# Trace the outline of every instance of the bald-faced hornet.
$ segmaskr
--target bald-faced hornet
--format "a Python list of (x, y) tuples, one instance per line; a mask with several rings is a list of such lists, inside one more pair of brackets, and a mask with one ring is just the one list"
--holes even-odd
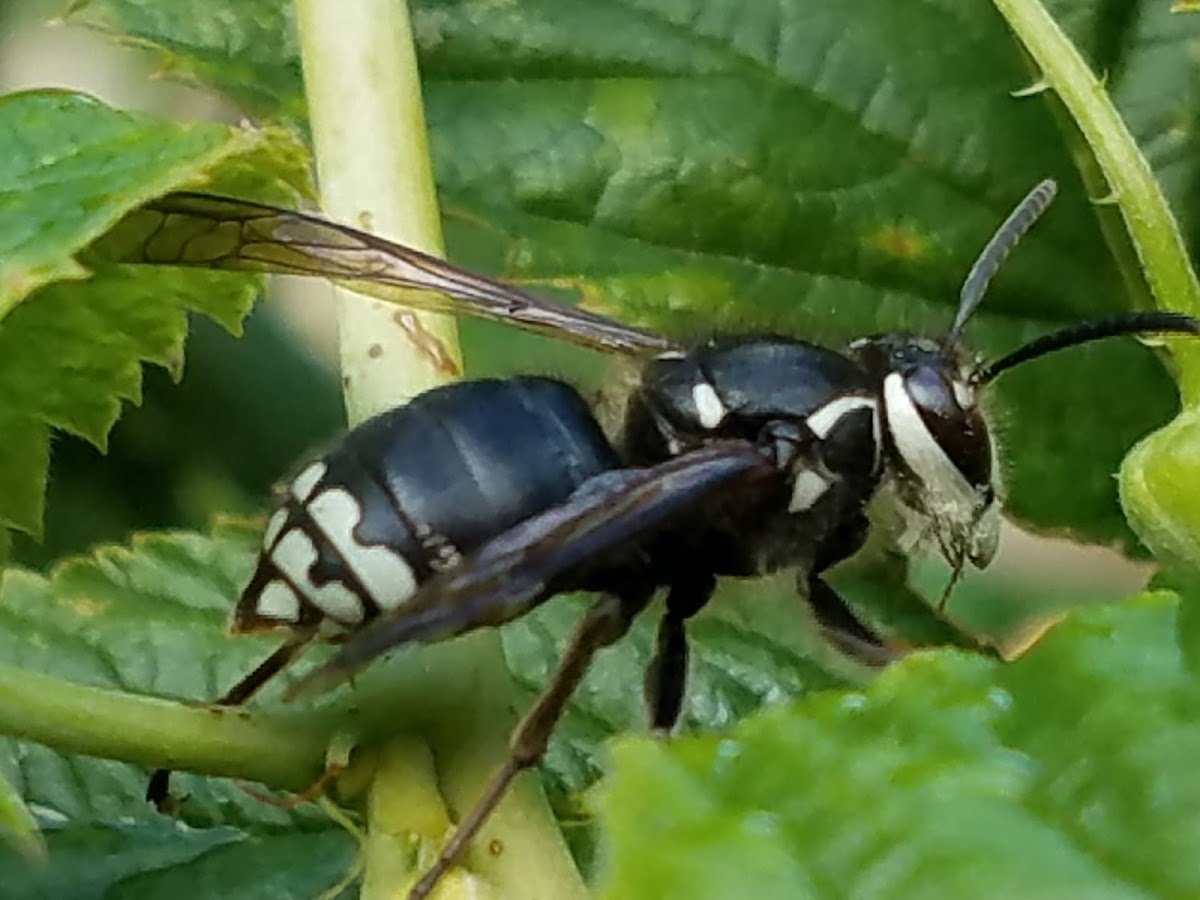
[[(299, 471), (266, 526), (258, 565), (234, 613), (234, 631), (281, 630), (289, 635), (283, 646), (218, 702), (241, 703), (315, 640), (340, 641), (341, 650), (291, 691), (331, 687), (380, 655), (402, 644), (442, 641), (481, 627), (508, 623), (562, 591), (590, 591), (600, 595), (578, 625), (554, 677), (515, 732), (510, 757), (409, 897), (424, 897), (461, 852), (517, 774), (535, 764), (593, 655), (621, 637), (659, 589), (668, 592), (645, 687), (651, 727), (668, 732), (681, 712), (688, 658), (686, 622), (708, 602), (719, 576), (752, 576), (794, 566), (820, 627), (839, 646), (869, 663), (885, 663), (894, 653), (838, 596), (821, 574), (860, 549), (868, 533), (867, 504), (887, 484), (918, 534), (932, 540), (957, 576), (967, 564), (985, 567), (995, 554), (999, 516), (996, 450), (978, 395), (1004, 371), (1049, 353), (1100, 338), (1141, 333), (1200, 333), (1197, 321), (1175, 313), (1133, 312), (1066, 328), (1037, 339), (997, 360), (981, 364), (961, 346), (962, 331), (999, 264), (1052, 200), (1055, 185), (1039, 184), (1002, 225), (967, 276), (953, 325), (939, 340), (894, 333), (863, 338), (838, 351), (794, 338), (767, 335), (722, 337), (691, 348), (593, 314), (542, 299), (376, 237), (310, 216), (245, 202), (191, 194), (173, 195), (153, 204), (161, 227), (191, 224), (194, 239), (173, 238), (165, 255), (146, 242), (144, 255), (152, 261), (302, 273), (425, 289), (427, 305), (560, 336), (594, 348), (646, 357), (619, 435), (607, 436), (581, 395), (562, 381), (537, 377), (472, 381), (438, 388), (352, 429), (328, 454)], [(165, 796), (166, 773), (157, 773), (151, 793)]]

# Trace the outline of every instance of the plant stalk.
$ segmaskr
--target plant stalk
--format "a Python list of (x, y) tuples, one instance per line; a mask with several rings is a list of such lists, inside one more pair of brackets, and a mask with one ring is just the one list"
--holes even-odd
[(310, 711), (286, 714), (228, 710), (85, 685), (0, 663), (0, 718), (7, 736), (42, 743), (59, 751), (119, 760), (146, 767), (157, 767), (167, 759), (172, 767), (221, 776), (259, 781), (283, 788), (302, 791), (320, 774), (330, 727), (328, 719)]
[[(329, 214), (431, 254), (442, 254), (442, 236), (430, 163), (412, 31), (406, 4), (392, 0), (296, 0), (296, 10), (322, 202)], [(507, 732), (513, 726), (512, 691), (497, 633), (486, 631), (407, 655), (396, 665), (439, 710), (436, 722), (403, 722), (410, 733), (380, 754), (383, 761), (368, 791), (368, 839), (363, 897), (393, 897), (413, 872), (414, 860), (403, 839), (372, 840), (371, 832), (417, 836), (425, 847), (436, 847), (443, 840), (448, 809), (459, 816), (479, 797), (491, 769), (507, 752)], [(462, 366), (452, 319), (418, 313), (338, 290), (341, 361), (347, 410), (351, 426), (460, 374)], [(528, 780), (497, 810), (485, 841), (508, 849), (497, 866), (492, 854), (473, 851), (467, 862), (496, 887), (502, 896), (566, 900), (586, 894), (544, 796)], [(434, 765), (403, 765), (395, 762), (425, 758), (411, 738), (418, 732), (430, 744)]]
[[(1149, 165), (1112, 102), (1102, 81), (1096, 77), (1073, 44), (1038, 0), (995, 0), (996, 6), (1040, 70), (1046, 86), (1056, 92), (1083, 135), (1106, 180), (1110, 196), (1095, 200), (1117, 205), (1141, 267), (1141, 272), (1160, 308), (1200, 316), (1200, 288), (1176, 221)], [(1193, 339), (1168, 341), (1179, 370), (1178, 379), (1186, 406), (1200, 402), (1200, 350)]]
[[(297, 0), (296, 6), (320, 197), (325, 211), (335, 218), (436, 256), (444, 253), (439, 212), (431, 169), (419, 81), (406, 6), (393, 0)], [(349, 425), (353, 425), (458, 376), (463, 367), (453, 318), (409, 311), (341, 289), (335, 289), (339, 318), (340, 355)]]

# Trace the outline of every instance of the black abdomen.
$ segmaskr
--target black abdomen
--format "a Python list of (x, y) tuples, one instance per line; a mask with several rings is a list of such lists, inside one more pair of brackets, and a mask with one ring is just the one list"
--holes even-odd
[(457, 563), (458, 556), (531, 516), (564, 500), (585, 480), (620, 463), (580, 394), (566, 384), (542, 377), (462, 382), (432, 390), (351, 430), (327, 456), (305, 467), (289, 486), (288, 499), (269, 520), (258, 568), (238, 605), (234, 627), (240, 631), (274, 627), (315, 627), (324, 619), (346, 630), (402, 603), (432, 571)]

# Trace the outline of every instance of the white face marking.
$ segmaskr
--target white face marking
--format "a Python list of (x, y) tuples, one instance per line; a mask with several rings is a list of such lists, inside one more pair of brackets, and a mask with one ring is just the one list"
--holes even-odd
[(269, 551), (275, 543), (283, 529), (288, 517), (288, 512), (286, 508), (280, 508), (273, 513), (268, 521), (262, 540), (262, 545), (264, 549)]
[(301, 503), (307, 500), (316, 486), (326, 473), (327, 467), (323, 461), (316, 461), (305, 468), (293, 481), (290, 488), (293, 496)]
[(363, 620), (363, 609), (359, 598), (340, 581), (331, 581), (319, 587), (312, 583), (309, 571), (319, 555), (311, 539), (299, 529), (291, 529), (282, 536), (270, 554), (271, 560), (297, 587), (307, 600), (328, 616), (343, 624), (356, 625)]
[(300, 601), (290, 586), (280, 580), (276, 579), (269, 582), (261, 592), (255, 605), (255, 611), (260, 617), (287, 622), (295, 622), (299, 620), (300, 612)]
[(686, 355), (683, 351), (671, 350), (660, 354), (655, 357), (656, 360), (667, 361), (679, 360), (685, 358)]
[(811, 508), (830, 487), (830, 482), (818, 473), (808, 469), (804, 469), (797, 473), (793, 482), (793, 489), (787, 512), (793, 513), (805, 511)]
[(889, 427), (895, 445), (910, 469), (927, 488), (946, 500), (971, 510), (979, 505), (977, 492), (947, 456), (930, 432), (905, 389), (903, 377), (894, 371), (884, 379), (884, 396)]
[(331, 489), (319, 493), (308, 505), (308, 511), (313, 520), (322, 530), (358, 579), (382, 610), (394, 609), (415, 592), (417, 585), (414, 570), (401, 555), (385, 547), (363, 545), (353, 536), (353, 530), (363, 516), (360, 504), (347, 490)]
[(706, 382), (699, 382), (692, 387), (692, 398), (698, 414), (698, 420), (702, 427), (710, 430), (716, 428), (726, 416), (726, 410), (712, 385)]
[(810, 430), (820, 438), (826, 437), (843, 417), (847, 414), (857, 410), (866, 408), (875, 411), (876, 407), (875, 401), (871, 398), (857, 395), (848, 395), (833, 400), (816, 410), (807, 417), (806, 423)]

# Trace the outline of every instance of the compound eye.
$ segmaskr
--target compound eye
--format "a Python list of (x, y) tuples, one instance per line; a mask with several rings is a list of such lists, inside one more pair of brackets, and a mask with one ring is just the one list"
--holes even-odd
[(911, 399), (924, 416), (931, 415), (944, 419), (951, 419), (963, 416), (963, 411), (956, 398), (952, 386), (942, 373), (928, 366), (922, 366), (908, 372), (905, 377), (905, 385)]
[(923, 423), (945, 454), (971, 485), (991, 489), (991, 449), (986, 426), (982, 417), (974, 406), (965, 408), (960, 404), (952, 383), (945, 373), (929, 366), (918, 366), (904, 373), (904, 386)]

